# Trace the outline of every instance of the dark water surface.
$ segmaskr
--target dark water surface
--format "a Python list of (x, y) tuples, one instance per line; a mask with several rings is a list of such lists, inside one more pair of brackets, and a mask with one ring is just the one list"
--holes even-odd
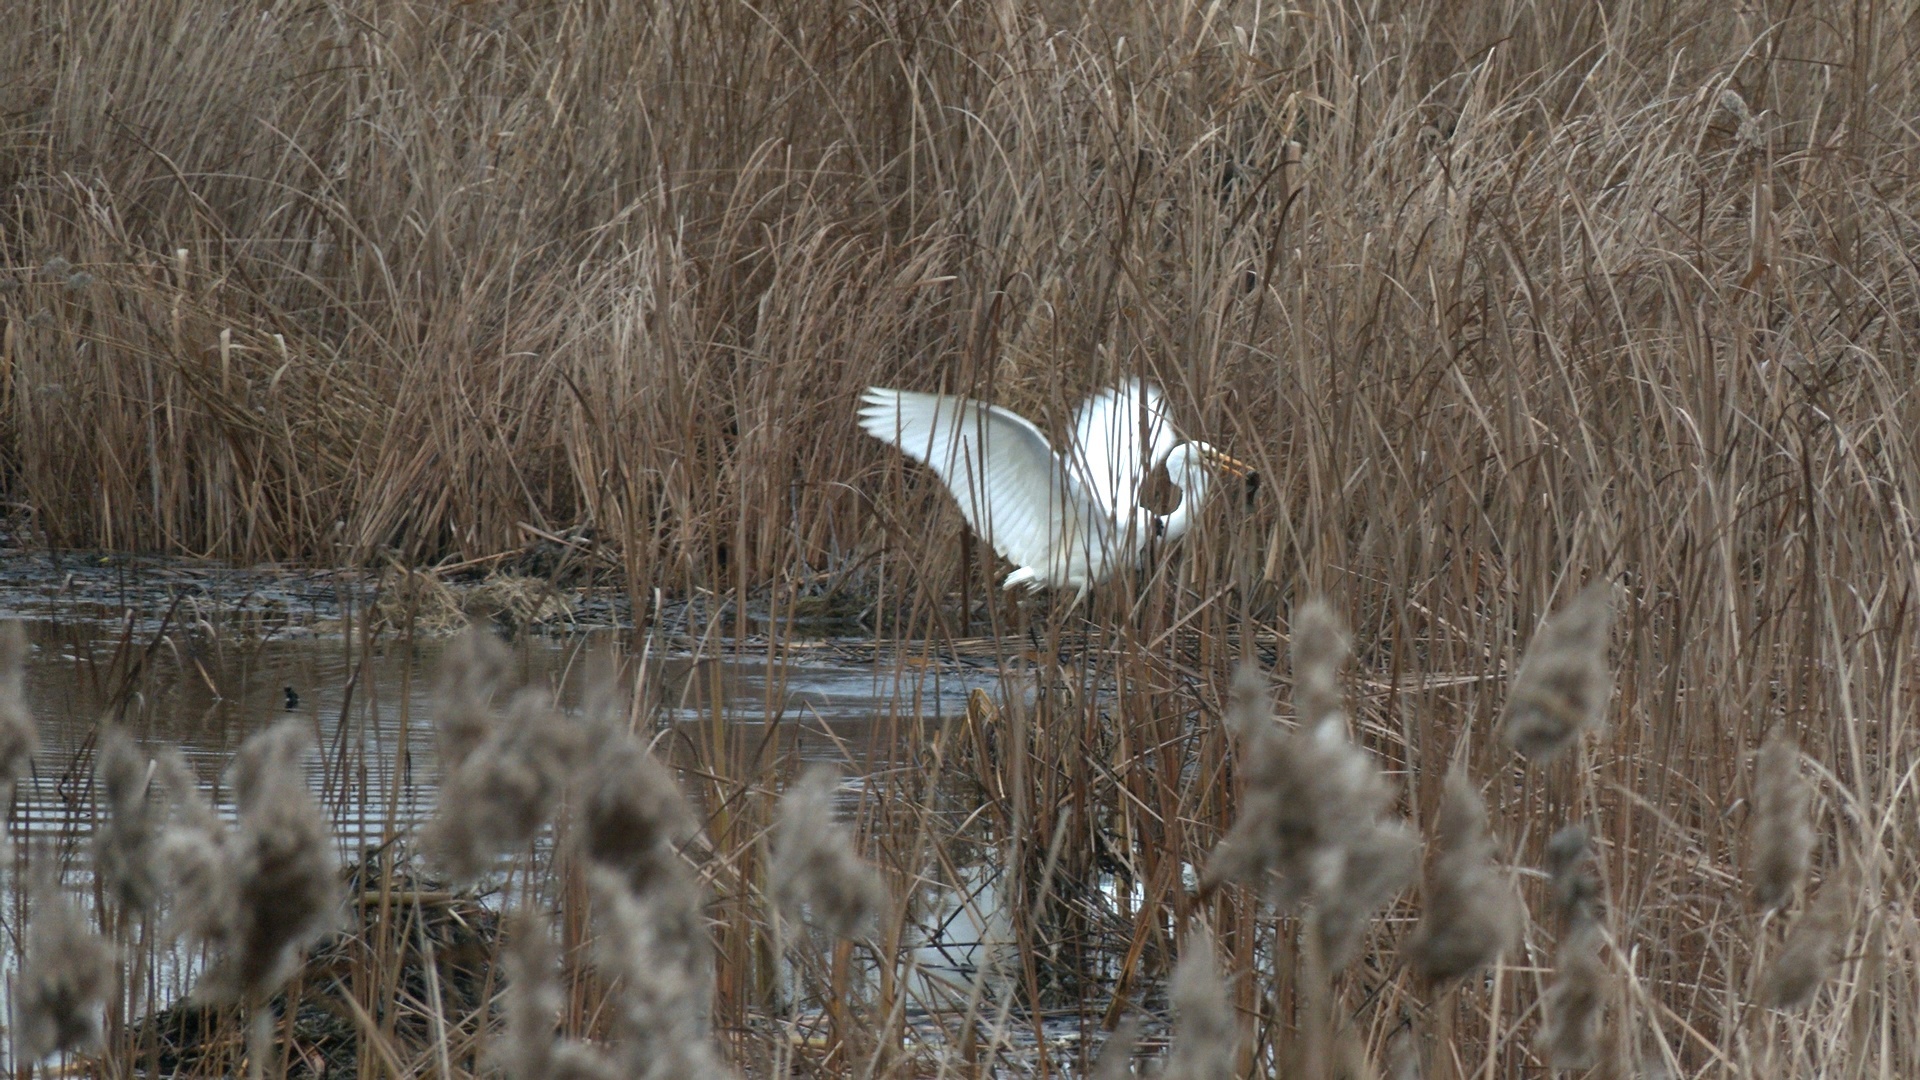
[[(171, 560), (0, 553), (0, 617), (24, 620), (30, 640), (26, 694), (40, 725), (42, 750), (14, 802), (14, 836), (75, 837), (90, 832), (93, 812), (90, 751), (102, 719), (116, 720), (143, 742), (178, 745), (217, 804), (227, 807), (225, 769), (246, 736), (287, 717), (311, 727), (321, 751), (307, 760), (313, 784), (332, 813), (345, 858), (389, 838), (430, 814), (438, 791), (432, 719), (436, 666), (450, 638), (364, 633), (374, 586), (362, 575), (226, 569)], [(893, 761), (905, 718), (931, 724), (964, 709), (969, 689), (998, 683), (993, 673), (855, 657), (865, 650), (820, 640), (793, 645), (623, 628), (620, 598), (576, 596), (569, 626), (536, 628), (511, 635), (520, 681), (553, 689), (565, 707), (575, 702), (591, 660), (617, 654), (647, 722), (667, 740), (710, 739), (715, 728), (761, 736), (771, 722), (778, 751), (801, 760), (833, 761), (855, 777)]]

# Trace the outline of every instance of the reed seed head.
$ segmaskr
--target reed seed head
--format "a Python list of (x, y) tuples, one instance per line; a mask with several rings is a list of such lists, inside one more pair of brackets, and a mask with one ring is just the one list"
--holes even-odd
[(1613, 681), (1606, 656), (1612, 617), (1612, 585), (1604, 580), (1588, 585), (1572, 602), (1545, 620), (1526, 649), (1505, 705), (1498, 732), (1502, 743), (1535, 763), (1551, 761), (1574, 744), (1582, 733), (1601, 724)]
[(83, 1050), (98, 1044), (102, 1038), (103, 1010), (119, 976), (114, 948), (105, 938), (91, 931), (81, 913), (55, 888), (50, 885), (39, 889), (26, 930), (21, 970), (13, 990), (15, 1034), (21, 1058), (35, 1061), (55, 1052)]
[(676, 849), (697, 834), (697, 822), (671, 770), (653, 758), (640, 741), (622, 727), (602, 728), (589, 771), (582, 782), (579, 820), (575, 838), (583, 855), (592, 863), (624, 874), (632, 890), (650, 889), (657, 880), (670, 883), (685, 875), (685, 864)]
[[(116, 728), (107, 728), (100, 737), (97, 775), (104, 790), (108, 814), (93, 835), (95, 867), (107, 891), (122, 905), (133, 912), (150, 912), (158, 905), (165, 891), (167, 875), (162, 840), (171, 812), (166, 786), (168, 776), (185, 773), (184, 762), (165, 766), (143, 753), (135, 743)], [(179, 752), (169, 749), (166, 754), (177, 758)]]
[(1516, 943), (1523, 918), (1519, 898), (1506, 874), (1492, 861), (1496, 846), (1489, 833), (1485, 806), (1463, 770), (1456, 766), (1446, 779), (1436, 838), (1437, 853), (1429, 867), (1425, 883), (1425, 911), (1408, 947), (1413, 965), (1430, 983), (1440, 984), (1464, 977), (1498, 959)]
[(1815, 839), (1808, 812), (1812, 790), (1801, 774), (1799, 748), (1783, 728), (1776, 728), (1763, 745), (1756, 760), (1752, 825), (1754, 900), (1765, 911), (1785, 906), (1807, 875)]
[(1238, 664), (1230, 689), (1226, 719), (1228, 728), (1240, 739), (1250, 741), (1257, 739), (1262, 733), (1274, 730), (1274, 711), (1271, 689), (1267, 678), (1255, 662), (1248, 660)]
[(1310, 730), (1335, 719), (1344, 722), (1344, 704), (1339, 684), (1339, 669), (1351, 653), (1351, 636), (1343, 622), (1323, 597), (1310, 600), (1297, 611), (1292, 630), (1292, 659), (1294, 675), (1294, 705), (1302, 728)]
[(1372, 918), (1406, 888), (1418, 874), (1421, 848), (1418, 836), (1400, 821), (1387, 820), (1378, 822), (1351, 841), (1344, 850), (1337, 876), (1315, 906), (1312, 924), (1319, 935), (1322, 954), (1331, 971), (1344, 967), (1352, 958)]
[(206, 999), (263, 1001), (297, 970), (303, 950), (339, 924), (341, 899), (339, 866), (327, 818), (308, 788), (299, 762), (310, 741), (298, 721), (284, 721), (246, 740), (234, 766), (238, 821), (234, 834), (217, 847), (222, 848), (233, 908), (213, 944), (221, 955), (202, 982), (199, 993)]
[(1338, 967), (1346, 961), (1370, 919), (1413, 879), (1418, 859), (1418, 841), (1403, 824), (1385, 817), (1394, 795), (1372, 756), (1351, 741), (1334, 674), (1347, 648), (1345, 633), (1324, 604), (1307, 605), (1296, 622), (1296, 701), (1302, 701), (1303, 725), (1290, 733), (1272, 723), (1265, 698), (1265, 681), (1251, 665), (1243, 665), (1236, 675), (1228, 716), (1242, 738), (1246, 786), (1238, 818), (1210, 859), (1201, 883), (1207, 890), (1227, 881), (1263, 884), (1276, 903), (1287, 906), (1310, 900), (1316, 905), (1314, 921), (1327, 962)]
[(595, 911), (595, 956), (603, 976), (621, 981), (616, 1027), (623, 1060), (631, 1074), (648, 1080), (731, 1075), (710, 1041), (707, 1010), (712, 991), (711, 948), (701, 919), (699, 892), (684, 875), (653, 880), (645, 890), (633, 890), (626, 874), (605, 866), (591, 866), (587, 874)]
[(558, 954), (545, 919), (535, 911), (518, 911), (508, 918), (504, 963), (507, 983), (504, 993), (505, 1032), (492, 1054), (510, 1080), (611, 1080), (622, 1075), (619, 1069), (592, 1045), (555, 1037), (555, 1022), (566, 1001), (553, 973)]
[(165, 870), (165, 882), (173, 894), (170, 933), (174, 936), (184, 935), (205, 942), (224, 942), (232, 935), (237, 906), (237, 882), (231, 868), (233, 838), (177, 753), (156, 758), (158, 769), (167, 774), (163, 782), (173, 801), (173, 815), (159, 839), (159, 859)]
[(23, 624), (18, 621), (0, 622), (0, 786), (10, 791), (10, 785), (25, 773), (29, 761), (38, 749), (37, 727), (27, 704), (24, 691), (25, 662), (28, 650), (28, 642)]
[(1547, 865), (1554, 907), (1565, 926), (1572, 926), (1584, 915), (1592, 915), (1598, 899), (1599, 885), (1589, 868), (1589, 835), (1585, 827), (1577, 824), (1564, 827), (1549, 838), (1547, 846)]
[(1136, 1017), (1129, 1015), (1122, 1020), (1103, 1044), (1096, 1058), (1090, 1080), (1131, 1080), (1136, 1074), (1133, 1064), (1133, 1057), (1140, 1038), (1140, 1024)]
[(846, 937), (875, 922), (887, 903), (887, 892), (876, 869), (857, 855), (853, 834), (833, 816), (833, 797), (838, 784), (836, 769), (818, 764), (804, 771), (781, 800), (774, 828), (770, 875), (775, 903), (786, 917), (798, 919), (804, 907), (819, 928), (837, 937)]
[(499, 725), (489, 703), (507, 676), (512, 658), (505, 646), (491, 632), (473, 626), (452, 641), (442, 655), (435, 693), (435, 717), (441, 768), (451, 774), (474, 752)]
[(1582, 910), (1556, 952), (1554, 979), (1543, 998), (1544, 1025), (1537, 1042), (1551, 1069), (1576, 1070), (1592, 1068), (1598, 1061), (1605, 996), (1605, 974), (1599, 953), (1603, 937), (1599, 924)]
[(1422, 1080), (1422, 1058), (1420, 1040), (1410, 1025), (1403, 1025), (1388, 1039), (1380, 1072), (1382, 1080)]
[(1170, 994), (1174, 1012), (1174, 1029), (1172, 1047), (1162, 1076), (1168, 1080), (1230, 1080), (1234, 1077), (1240, 1039), (1239, 1026), (1218, 968), (1212, 934), (1197, 925), (1188, 936), (1173, 976)]
[(525, 687), (513, 695), (502, 715), (491, 717), (488, 734), (445, 777), (435, 815), (421, 831), (421, 843), (436, 865), (456, 881), (472, 881), (492, 869), (497, 859), (529, 844), (558, 808), (581, 749), (579, 727), (557, 712), (545, 691)]
[(1780, 953), (1773, 958), (1763, 977), (1761, 997), (1765, 1004), (1784, 1010), (1798, 1009), (1809, 1003), (1822, 985), (1831, 977), (1840, 947), (1849, 930), (1849, 909), (1852, 897), (1851, 885), (1842, 873), (1827, 881), (1790, 930)]

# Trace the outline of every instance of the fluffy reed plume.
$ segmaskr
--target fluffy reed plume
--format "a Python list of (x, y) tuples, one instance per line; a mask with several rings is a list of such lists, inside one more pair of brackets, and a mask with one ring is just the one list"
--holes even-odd
[(1600, 952), (1603, 936), (1595, 905), (1598, 894), (1597, 882), (1587, 869), (1588, 837), (1586, 830), (1576, 825), (1562, 829), (1548, 841), (1549, 871), (1555, 905), (1566, 927), (1555, 955), (1555, 976), (1543, 1000), (1544, 1024), (1537, 1042), (1550, 1067), (1563, 1070), (1589, 1069), (1598, 1061), (1605, 986)]
[(1805, 1006), (1832, 974), (1840, 946), (1848, 932), (1852, 887), (1842, 872), (1825, 883), (1789, 932), (1781, 952), (1773, 958), (1765, 973), (1761, 989), (1763, 1003), (1777, 1008), (1791, 1010)]
[(1489, 832), (1485, 806), (1463, 770), (1457, 765), (1446, 778), (1436, 837), (1437, 855), (1429, 866), (1424, 887), (1425, 910), (1408, 948), (1414, 968), (1431, 983), (1439, 984), (1461, 978), (1498, 959), (1517, 941), (1522, 915), (1519, 898), (1507, 876), (1493, 861), (1496, 846)]
[[(232, 937), (238, 884), (230, 869), (236, 840), (181, 764), (182, 772), (166, 781), (174, 806), (173, 814), (159, 841), (159, 855), (173, 899), (170, 930), (174, 936), (183, 935), (207, 942), (222, 942)], [(168, 769), (170, 762), (161, 757), (160, 767)]]
[(1418, 836), (1403, 823), (1391, 819), (1378, 821), (1348, 843), (1341, 862), (1339, 875), (1316, 903), (1311, 919), (1326, 963), (1336, 969), (1345, 965), (1351, 958), (1373, 916), (1394, 899), (1413, 880), (1419, 869), (1420, 843)]
[(677, 848), (697, 832), (694, 816), (671, 772), (655, 760), (624, 724), (609, 686), (602, 684), (590, 691), (588, 771), (580, 781), (575, 846), (585, 861), (594, 908), (596, 965), (605, 977), (620, 981), (616, 1029), (623, 1070), (629, 1076), (667, 1078), (732, 1075), (709, 1040), (708, 1011), (713, 989), (713, 955), (702, 914), (702, 892)]
[(850, 936), (875, 921), (887, 903), (887, 892), (876, 869), (857, 855), (852, 833), (833, 818), (833, 799), (838, 773), (832, 766), (818, 765), (805, 770), (781, 800), (773, 832), (773, 853), (770, 876), (775, 904), (785, 916), (798, 920), (804, 907), (817, 927), (836, 936)]
[(89, 929), (83, 916), (50, 882), (37, 890), (31, 918), (27, 925), (20, 973), (13, 988), (15, 1036), (21, 1060), (37, 1060), (57, 1051), (82, 1050), (100, 1043), (103, 1009), (116, 984), (118, 967), (112, 944)]
[(1591, 913), (1598, 899), (1598, 881), (1589, 869), (1589, 835), (1585, 827), (1577, 824), (1564, 827), (1549, 838), (1546, 851), (1548, 863), (1547, 868), (1555, 911), (1560, 916), (1563, 926), (1569, 926), (1582, 912)]
[(196, 991), (205, 1000), (264, 1000), (297, 968), (302, 950), (338, 924), (341, 890), (336, 853), (326, 817), (309, 790), (299, 763), (309, 740), (298, 722), (287, 721), (254, 735), (243, 744), (234, 767), (238, 825), (230, 831), (190, 784), (175, 791), (180, 809), (162, 844), (175, 883), (177, 928), (212, 946), (218, 957)]
[(1091, 1074), (1091, 1080), (1131, 1080), (1136, 1074), (1133, 1065), (1133, 1057), (1139, 1041), (1140, 1025), (1135, 1017), (1127, 1016), (1118, 1025), (1102, 1046), (1096, 1058)]
[(1344, 725), (1345, 708), (1338, 680), (1339, 669), (1351, 653), (1351, 636), (1341, 619), (1324, 599), (1316, 597), (1304, 603), (1293, 620), (1291, 647), (1294, 681), (1294, 706), (1302, 728), (1313, 728), (1337, 718)]
[(1169, 991), (1174, 1013), (1174, 1030), (1171, 1050), (1162, 1075), (1167, 1080), (1230, 1080), (1234, 1075), (1240, 1040), (1239, 1026), (1218, 970), (1212, 936), (1203, 928), (1196, 927), (1184, 945)]
[(1599, 953), (1603, 937), (1599, 924), (1590, 916), (1584, 916), (1564, 936), (1555, 954), (1555, 976), (1543, 999), (1544, 1024), (1537, 1042), (1551, 1069), (1576, 1070), (1594, 1067), (1598, 1060), (1604, 1004), (1604, 970)]
[(1381, 1080), (1421, 1080), (1422, 1070), (1420, 1040), (1409, 1025), (1401, 1027), (1388, 1039), (1380, 1072)]
[(10, 794), (12, 785), (26, 770), (28, 762), (38, 749), (37, 728), (26, 701), (24, 691), (24, 672), (28, 643), (23, 625), (17, 621), (0, 622), (0, 793)]
[(580, 785), (579, 823), (574, 839), (582, 855), (595, 864), (622, 874), (632, 890), (673, 886), (686, 876), (686, 866), (676, 850), (697, 832), (696, 821), (671, 771), (654, 759), (638, 739), (603, 715), (594, 726), (590, 767)]
[(564, 995), (553, 974), (558, 954), (544, 918), (535, 912), (521, 911), (509, 916), (504, 960), (506, 981), (504, 993), (505, 1030), (492, 1055), (510, 1080), (613, 1080), (622, 1073), (604, 1054), (584, 1042), (555, 1037), (555, 1020), (564, 1005)]
[(162, 840), (171, 812), (167, 791), (174, 777), (186, 775), (184, 762), (178, 761), (178, 751), (168, 747), (158, 759), (151, 759), (131, 740), (114, 727), (101, 733), (97, 776), (106, 796), (107, 816), (94, 832), (93, 849), (95, 867), (108, 893), (131, 912), (151, 912), (163, 897), (167, 876)]
[(491, 700), (508, 672), (511, 654), (493, 634), (474, 626), (453, 640), (442, 654), (436, 686), (434, 715), (441, 767), (451, 774), (475, 751), (498, 726), (498, 718), (491, 709)]
[(1811, 790), (1800, 771), (1798, 745), (1781, 727), (1768, 736), (1756, 760), (1752, 825), (1754, 897), (1761, 909), (1772, 910), (1786, 905), (1807, 874), (1815, 838), (1808, 814)]
[(1276, 903), (1290, 906), (1310, 899), (1315, 905), (1314, 924), (1327, 963), (1343, 965), (1373, 915), (1409, 883), (1417, 870), (1419, 840), (1403, 823), (1385, 817), (1394, 795), (1371, 756), (1350, 741), (1337, 683), (1337, 668), (1346, 654), (1349, 638), (1330, 609), (1318, 601), (1308, 604), (1295, 623), (1296, 704), (1302, 726), (1288, 734), (1272, 722), (1263, 678), (1251, 664), (1241, 666), (1233, 685), (1228, 721), (1241, 738), (1246, 784), (1240, 815), (1209, 861), (1201, 886), (1207, 892), (1228, 880), (1265, 885)]
[[(435, 814), (420, 833), (421, 846), (437, 866), (458, 882), (472, 881), (492, 868), (499, 857), (525, 847), (555, 814), (582, 747), (578, 726), (559, 713), (545, 690), (525, 687), (514, 694), (500, 712), (459, 713), (458, 728), (443, 732), (443, 743), (466, 747), (464, 754), (445, 776)], [(477, 744), (471, 744), (469, 729), (476, 716), (485, 716), (490, 728)]]
[(1585, 588), (1571, 603), (1548, 618), (1539, 628), (1527, 648), (1512, 685), (1499, 726), (1500, 742), (1534, 762), (1550, 761), (1574, 744), (1582, 733), (1601, 724), (1612, 685), (1606, 650), (1612, 618), (1612, 586), (1599, 580)]
[(685, 876), (657, 879), (642, 891), (631, 888), (627, 874), (598, 864), (587, 871), (595, 912), (595, 958), (602, 975), (620, 981), (616, 1033), (627, 1074), (646, 1080), (733, 1075), (711, 1043), (707, 1011), (712, 991), (711, 952), (700, 916), (700, 893)]

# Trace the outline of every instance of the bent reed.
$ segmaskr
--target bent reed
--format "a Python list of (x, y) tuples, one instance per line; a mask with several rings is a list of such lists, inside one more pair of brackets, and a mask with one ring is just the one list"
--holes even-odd
[[(1920, 647), (1920, 139), (1915, 25), (1880, 7), (1838, 1), (655, 5), (30, 1), (0, 30), (0, 495), (10, 536), (54, 548), (142, 549), (250, 562), (458, 569), (503, 564), (631, 594), (636, 622), (778, 658), (803, 620), (843, 610), (889, 642), (880, 680), (951, 653), (992, 653), (991, 708), (935, 716), (903, 695), (820, 858), (868, 876), (811, 883), (781, 859), (792, 762), (724, 717), (656, 731), (644, 700), (572, 713), (486, 656), (439, 691), (445, 794), (473, 811), (357, 858), (322, 890), (317, 860), (279, 867), (309, 891), (293, 922), (192, 927), (159, 896), (171, 886), (142, 868), (147, 836), (208, 875), (315, 841), (305, 811), (221, 823), (195, 805), (165, 746), (98, 749), (115, 830), (99, 839), (101, 894), (40, 903), (28, 874), (15, 875), (16, 1006), (86, 1010), (107, 990), (94, 1057), (123, 1075), (163, 1070), (157, 944), (176, 928), (242, 960), (225, 970), (206, 1072), (311, 1068), (284, 1003), (327, 997), (368, 1075), (600, 1074), (636, 1066), (969, 1076), (1015, 1060), (1036, 1072), (1089, 1069), (1106, 1029), (1201, 1075), (1920, 1075), (1920, 932), (1900, 901), (1920, 889), (1909, 767)], [(1000, 570), (937, 489), (851, 425), (861, 388), (942, 390), (1009, 406), (1057, 435), (1084, 393), (1123, 376), (1153, 378), (1178, 421), (1260, 470), (1246, 499), (1218, 499), (1182, 547), (1111, 584), (1074, 613), (994, 587)], [(1005, 919), (985, 927), (965, 979), (923, 979), (912, 927), (969, 866), (990, 865)], [(1245, 819), (1273, 802), (1287, 753), (1313, 747), (1362, 814), (1280, 834), (1287, 817)], [(1279, 717), (1237, 672), (1284, 665), (1315, 596), (1346, 630), (1338, 649), (1301, 652)], [(507, 929), (481, 963), (434, 936), (475, 913), (457, 882), (501, 874)], [(18, 683), (0, 669), (0, 781), (66, 764), (36, 754)], [(116, 985), (36, 967), (35, 951), (95, 933), (115, 950)], [(187, 670), (167, 649), (125, 663), (114, 722), (141, 733), (150, 681)], [(25, 1051), (90, 1041), (94, 1027), (48, 1012), (15, 1024)], [(332, 746), (324, 804), (398, 803), (397, 791), (360, 789)], [(671, 1002), (635, 993), (637, 957), (687, 991)], [(286, 748), (260, 751), (260, 791), (281, 791)], [(1585, 829), (1584, 856), (1556, 864), (1551, 841)], [(788, 805), (818, 820), (819, 780)]]

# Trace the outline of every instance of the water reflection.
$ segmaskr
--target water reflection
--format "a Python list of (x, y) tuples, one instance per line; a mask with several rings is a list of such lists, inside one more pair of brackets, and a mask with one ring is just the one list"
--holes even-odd
[[(436, 802), (435, 673), (449, 638), (402, 640), (325, 631), (354, 601), (315, 587), (249, 587), (247, 603), (114, 571), (118, 583), (39, 576), (33, 589), (17, 587), (0, 568), (0, 618), (23, 618), (30, 640), (26, 692), (43, 744), (12, 805), (11, 832), (24, 848), (55, 846), (73, 884), (89, 871), (88, 844), (97, 816), (91, 759), (101, 722), (117, 723), (147, 746), (178, 746), (220, 813), (233, 815), (227, 769), (243, 740), (261, 728), (289, 717), (311, 729), (319, 751), (306, 759), (310, 781), (329, 811), (343, 862), (357, 863), (430, 815)], [(684, 760), (724, 742), (758, 747), (786, 761), (829, 761), (843, 769), (848, 810), (873, 780), (875, 793), (895, 790), (886, 772), (911, 763), (948, 719), (965, 715), (971, 689), (999, 686), (996, 671), (903, 663), (827, 643), (746, 649), (722, 640), (708, 656), (673, 655), (659, 640), (612, 628), (559, 636), (522, 635), (513, 642), (514, 682), (552, 688), (564, 708), (576, 707), (596, 656), (619, 655), (641, 721), (662, 735), (660, 751)], [(912, 905), (912, 971), (907, 987), (914, 1012), (953, 1010), (1001, 998), (1011, 961), (1011, 932), (990, 850), (974, 862), (927, 875)], [(177, 982), (193, 964), (170, 954), (160, 965)]]
[[(278, 719), (293, 717), (311, 726), (323, 752), (307, 760), (313, 784), (333, 813), (344, 854), (377, 844), (432, 810), (437, 772), (432, 728), (433, 676), (445, 639), (381, 643), (366, 652), (342, 638), (244, 640), (192, 626), (170, 630), (152, 642), (131, 647), (115, 627), (94, 620), (44, 619), (29, 621), (28, 701), (41, 724), (42, 751), (15, 804), (16, 834), (88, 832), (92, 810), (86, 763), (99, 720), (116, 716), (137, 739), (179, 745), (219, 806), (227, 803), (222, 772), (245, 737)], [(915, 714), (932, 721), (965, 708), (967, 691), (982, 678), (927, 669), (886, 670), (833, 659), (754, 656), (654, 657), (643, 640), (644, 662), (628, 672), (647, 718), (659, 728), (691, 727), (703, 740), (716, 722), (732, 733), (778, 725), (774, 747), (803, 761), (825, 760), (857, 773), (887, 756), (876, 752), (889, 716)], [(564, 707), (574, 705), (589, 657), (598, 650), (625, 648), (617, 632), (603, 631), (560, 638), (524, 637), (513, 645), (519, 681), (555, 688)]]

